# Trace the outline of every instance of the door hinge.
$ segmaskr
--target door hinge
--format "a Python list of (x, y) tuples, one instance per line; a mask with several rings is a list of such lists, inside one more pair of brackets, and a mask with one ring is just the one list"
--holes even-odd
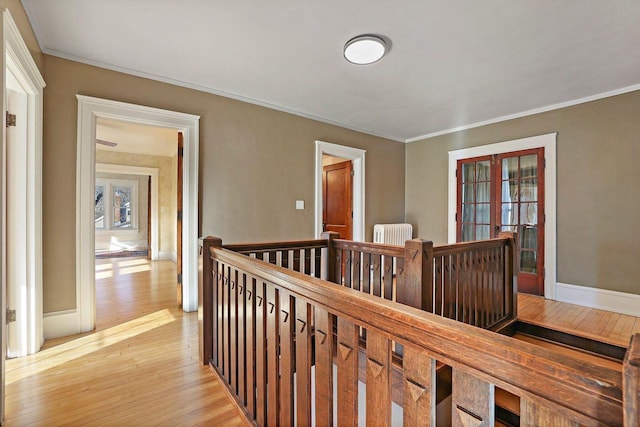
[(6, 323), (16, 322), (16, 310), (14, 310), (7, 308), (6, 311)]
[(183, 157), (184, 153), (184, 149), (183, 147), (179, 147), (178, 150), (178, 156), (179, 156)]
[(546, 170), (546, 158), (544, 158), (543, 161), (543, 166)]
[(177, 283), (180, 284), (182, 283), (182, 274), (178, 274), (177, 277)]
[(16, 115), (14, 114), (12, 114), (7, 111), (6, 112), (6, 127), (15, 126), (16, 126)]
[(183, 215), (182, 210), (178, 210), (180, 211), (177, 211), (177, 219), (178, 221), (182, 221), (183, 217)]
[(355, 175), (355, 171), (353, 170), (351, 170), (351, 176), (353, 177)]
[(455, 216), (455, 220), (457, 223), (458, 219), (458, 216), (456, 212)]
[(458, 171), (459, 170), (455, 169), (455, 176), (457, 179), (458, 175)]

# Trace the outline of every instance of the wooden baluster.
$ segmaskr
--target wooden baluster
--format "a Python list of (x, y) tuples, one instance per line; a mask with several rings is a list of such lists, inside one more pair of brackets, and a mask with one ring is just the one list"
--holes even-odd
[(460, 265), (460, 258), (459, 254), (453, 254), (449, 256), (450, 261), (450, 265), (451, 285), (453, 289), (452, 296), (454, 296), (452, 308), (454, 312), (451, 318), (456, 320), (460, 320), (461, 308), (461, 298), (462, 296), (459, 277)]
[[(322, 272), (322, 250), (320, 249), (314, 249), (315, 260), (314, 267), (314, 272), (313, 276), (317, 278), (321, 278)], [(335, 257), (333, 262), (335, 263)]]
[(323, 232), (320, 238), (327, 241), (327, 247), (326, 251), (321, 251), (326, 253), (326, 258), (325, 262), (326, 266), (326, 273), (320, 277), (330, 282), (337, 283), (340, 276), (336, 275), (337, 271), (336, 263), (337, 255), (334, 240), (338, 238), (339, 234), (335, 232)]
[(435, 297), (434, 298), (434, 307), (435, 313), (442, 316), (446, 316), (446, 302), (447, 295), (445, 288), (444, 290), (443, 275), (442, 257), (438, 256), (433, 259)]
[(279, 351), (278, 347), (279, 329), (279, 307), (278, 294), (274, 285), (266, 281), (266, 310), (267, 362), (267, 401), (269, 402), (267, 409), (267, 425), (272, 426), (277, 425), (280, 406), (279, 397)]
[(256, 277), (255, 302), (256, 310), (255, 314), (256, 326), (255, 332), (256, 348), (255, 353), (256, 363), (255, 367), (256, 395), (256, 423), (260, 426), (264, 426), (266, 422), (267, 387), (267, 367), (266, 316), (266, 310), (267, 304), (265, 298), (265, 285), (262, 279)]
[(230, 327), (229, 323), (230, 297), (230, 277), (229, 268), (226, 264), (222, 266), (223, 272), (222, 303), (222, 317), (221, 321), (223, 342), (222, 343), (223, 355), (222, 372), (227, 384), (229, 383), (230, 363)]
[(395, 282), (395, 287), (393, 290), (393, 294), (390, 300), (397, 301), (398, 290), (404, 288), (405, 278), (406, 274), (405, 269), (405, 261), (403, 257), (394, 257), (396, 267)]
[(279, 312), (280, 357), (279, 412), (279, 426), (290, 425), (293, 423), (293, 396), (294, 352), (293, 348), (294, 344), (294, 340), (295, 306), (289, 293), (280, 289), (278, 299), (280, 311)]
[(367, 365), (366, 372), (366, 400), (367, 426), (391, 425), (391, 353), (391, 341), (381, 334), (373, 330), (368, 330), (366, 346)]
[(362, 290), (364, 293), (371, 294), (371, 286), (372, 264), (372, 255), (367, 252), (363, 252), (362, 269)]
[(238, 365), (238, 345), (237, 341), (238, 335), (238, 292), (237, 281), (238, 271), (234, 268), (230, 268), (229, 291), (229, 331), (230, 343), (229, 376), (229, 383), (236, 394), (238, 390), (238, 379), (237, 375)]
[(419, 350), (411, 346), (407, 346), (404, 351), (403, 362), (403, 398), (404, 426), (408, 427), (419, 426), (436, 426), (436, 361), (424, 354)]
[(224, 372), (224, 353), (226, 352), (226, 348), (224, 345), (224, 294), (226, 287), (224, 284), (224, 265), (216, 261), (218, 274), (217, 281), (217, 287), (216, 291), (217, 297), (217, 318), (216, 322), (217, 328), (217, 337), (218, 361), (216, 366), (220, 373)]
[(345, 263), (344, 256), (344, 251), (340, 249), (336, 249), (335, 255), (334, 272), (335, 281), (334, 282), (344, 287), (345, 275), (344, 277), (345, 272), (344, 263)]
[(255, 346), (256, 328), (255, 316), (256, 310), (255, 297), (256, 279), (246, 274), (245, 288), (246, 314), (246, 342), (246, 386), (246, 409), (252, 420), (255, 419), (255, 372), (256, 362), (255, 358), (256, 354)]
[(631, 338), (630, 344), (625, 356), (623, 364), (623, 394), (624, 426), (640, 426), (640, 333), (635, 333)]
[(521, 397), (520, 402), (520, 425), (523, 427), (579, 427), (580, 423), (572, 420), (558, 413), (553, 412), (549, 407), (540, 404), (531, 400), (526, 397)]
[(352, 251), (352, 270), (351, 268), (352, 276), (352, 283), (351, 287), (356, 290), (362, 290), (361, 274), (362, 260), (361, 262), (362, 253), (358, 251)]
[(237, 351), (238, 395), (241, 403), (246, 407), (246, 369), (247, 365), (246, 360), (246, 287), (246, 276), (243, 272), (239, 272), (237, 277), (236, 288), (237, 286), (238, 303), (237, 332), (238, 330), (237, 347)]
[(317, 306), (315, 308), (315, 360), (316, 364), (315, 375), (315, 406), (316, 415), (315, 426), (328, 426), (333, 425), (333, 340), (334, 318), (325, 310)]
[(373, 293), (375, 296), (382, 297), (382, 289), (381, 285), (382, 279), (381, 280), (383, 268), (382, 264), (381, 255), (376, 254), (372, 256), (372, 262), (373, 266), (372, 270), (373, 278)]
[(421, 239), (414, 239), (406, 242), (404, 254), (404, 282), (402, 287), (397, 286), (397, 302), (421, 309), (429, 312), (433, 312), (433, 275), (432, 271), (433, 259), (433, 243), (429, 241), (425, 241)]
[(311, 426), (311, 306), (298, 296), (295, 300), (295, 313), (296, 317), (295, 332), (296, 380), (296, 425), (305, 426)]
[(358, 422), (358, 340), (359, 328), (351, 322), (342, 318), (338, 318), (337, 360), (337, 417), (341, 426), (346, 426), (348, 425), (357, 426)]
[(210, 249), (213, 247), (222, 247), (222, 240), (214, 237), (200, 239), (201, 248), (200, 259), (201, 270), (199, 271), (198, 294), (198, 299), (199, 303), (198, 310), (199, 359), (202, 364), (207, 364), (212, 361), (214, 365), (217, 365), (217, 340), (215, 339), (217, 331), (216, 326), (217, 317), (216, 313), (217, 309), (216, 302), (216, 289), (217, 284), (214, 278), (217, 274), (217, 263), (213, 262)]
[(394, 257), (388, 256), (384, 256), (384, 265), (381, 267), (383, 271), (383, 280), (384, 298), (388, 300), (392, 300), (393, 294), (393, 271)]
[(343, 269), (345, 277), (344, 278), (344, 286), (348, 288), (352, 288), (353, 272), (353, 259), (355, 255), (349, 250), (343, 250)]
[(495, 385), (481, 380), (469, 374), (454, 368), (452, 371), (452, 427), (458, 427), (481, 426), (493, 426), (495, 417)]

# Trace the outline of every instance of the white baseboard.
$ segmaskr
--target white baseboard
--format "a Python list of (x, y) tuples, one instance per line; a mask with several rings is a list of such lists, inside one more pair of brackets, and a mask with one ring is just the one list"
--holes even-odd
[(45, 339), (51, 339), (76, 334), (82, 332), (79, 323), (79, 315), (76, 309), (68, 310), (48, 313), (45, 313), (43, 319), (43, 330)]
[(640, 295), (620, 292), (562, 283), (557, 283), (555, 295), (557, 301), (565, 302), (608, 311), (640, 317)]
[(161, 260), (170, 260), (174, 262), (177, 262), (177, 252), (175, 251), (159, 251), (159, 254), (158, 259)]

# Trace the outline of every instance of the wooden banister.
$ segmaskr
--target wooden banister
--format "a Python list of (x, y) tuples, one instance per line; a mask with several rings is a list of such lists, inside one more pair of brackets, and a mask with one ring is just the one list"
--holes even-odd
[[(352, 366), (348, 356), (353, 350), (352, 328), (362, 327), (367, 329), (367, 409), (380, 416), (380, 422), (387, 421), (391, 403), (389, 382), (391, 343), (398, 342), (404, 346), (405, 354), (411, 354), (416, 365), (426, 367), (427, 372), (404, 371), (405, 398), (418, 402), (423, 396), (432, 396), (433, 378), (427, 383), (435, 359), (452, 367), (459, 382), (470, 376), (484, 385), (478, 391), (499, 387), (521, 397), (523, 406), (522, 425), (539, 425), (536, 414), (543, 414), (549, 419), (593, 425), (622, 425), (622, 380), (620, 371), (576, 359), (536, 346), (351, 289), (337, 286), (303, 274), (272, 265), (216, 247), (211, 247), (212, 264), (224, 266), (223, 279), (216, 282), (226, 296), (230, 291), (226, 279), (237, 280), (240, 286), (247, 286), (247, 279), (255, 281), (256, 297), (261, 297), (262, 303), (256, 302), (256, 335), (256, 349), (247, 349), (247, 356), (254, 354), (264, 362), (256, 362), (256, 406), (265, 405), (269, 395), (269, 407), (264, 414), (248, 415), (260, 425), (273, 424), (276, 420), (294, 422), (280, 412), (283, 407), (288, 414), (294, 397), (282, 393), (282, 381), (292, 381), (288, 364), (293, 356), (288, 346), (282, 346), (282, 333), (285, 323), (282, 303), (283, 298), (295, 307), (311, 307), (314, 317), (316, 396), (316, 425), (331, 424), (333, 403), (332, 367), (335, 353), (344, 359), (344, 367), (339, 369), (338, 378)], [(233, 318), (240, 312), (231, 305), (244, 303), (231, 295), (223, 306), (222, 327), (217, 330), (225, 332), (227, 326), (247, 324), (246, 319)], [(233, 392), (237, 394), (239, 377), (236, 371), (228, 369), (229, 361), (225, 360), (222, 367), (216, 366)], [(478, 419), (481, 414), (462, 399), (454, 397), (453, 407), (460, 410), (458, 416)], [(409, 407), (408, 414), (420, 413), (424, 418), (419, 422), (424, 425), (432, 418), (432, 397), (428, 397), (427, 406)], [(355, 412), (352, 407), (340, 405), (338, 415), (341, 422), (352, 423), (346, 414)], [(309, 309), (296, 314), (296, 322), (309, 320)], [(340, 387), (348, 395), (355, 392), (350, 380)], [(337, 327), (338, 343), (333, 344), (333, 327)], [(297, 383), (297, 390), (306, 390), (307, 384)], [(297, 374), (296, 380), (307, 375), (307, 367), (303, 365), (304, 375)], [(226, 359), (234, 354), (223, 347)], [(287, 399), (287, 402), (276, 402), (271, 399)], [(304, 338), (299, 345), (309, 342)], [(238, 399), (244, 405), (241, 394)]]
[(640, 426), (640, 333), (637, 333), (632, 336), (623, 364), (624, 421), (624, 426)]
[[(199, 238), (200, 251), (199, 256), (199, 268), (198, 295), (199, 295), (198, 304), (199, 359), (201, 363), (207, 364), (213, 359), (213, 350), (214, 310), (213, 304), (215, 304), (213, 278), (214, 268), (210, 254), (211, 247), (222, 247), (222, 240), (215, 237)], [(213, 363), (217, 363), (216, 359)]]
[(433, 312), (433, 307), (434, 299), (432, 282), (433, 274), (433, 242), (427, 241), (420, 239), (414, 239), (406, 242), (404, 250), (404, 283), (402, 287), (398, 287), (397, 292), (397, 302), (404, 304), (430, 312)]

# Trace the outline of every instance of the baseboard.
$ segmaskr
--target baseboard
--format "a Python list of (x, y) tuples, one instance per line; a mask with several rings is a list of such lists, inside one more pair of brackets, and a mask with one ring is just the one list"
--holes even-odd
[(43, 317), (43, 330), (45, 339), (51, 339), (76, 334), (81, 332), (79, 324), (79, 315), (76, 309), (68, 310), (55, 312), (45, 313)]
[(640, 295), (620, 292), (562, 283), (557, 283), (555, 295), (557, 301), (581, 305), (583, 306), (640, 317)]
[(177, 262), (177, 252), (175, 251), (159, 251), (158, 259), (161, 260), (170, 260), (174, 262)]

